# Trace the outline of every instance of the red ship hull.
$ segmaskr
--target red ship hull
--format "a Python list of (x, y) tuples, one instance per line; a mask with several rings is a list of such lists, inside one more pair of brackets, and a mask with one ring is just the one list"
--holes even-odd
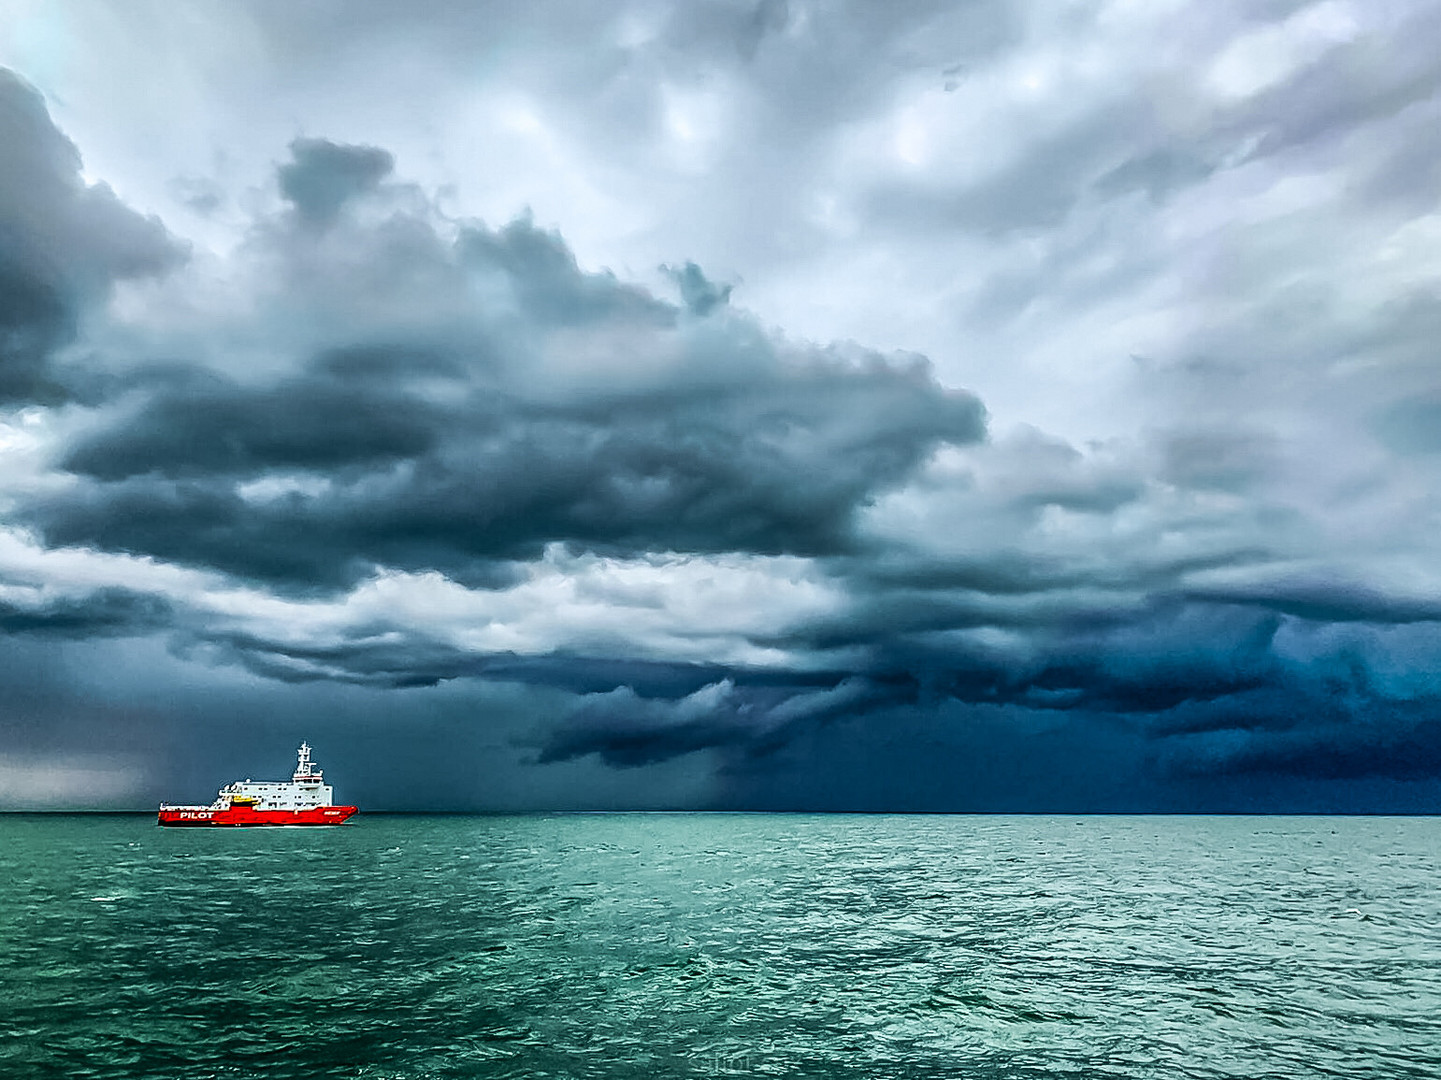
[(248, 806), (234, 806), (223, 809), (200, 807), (168, 808), (158, 811), (158, 825), (174, 827), (228, 827), (305, 825), (310, 826), (340, 825), (357, 812), (357, 806), (320, 806), (297, 810), (258, 810)]

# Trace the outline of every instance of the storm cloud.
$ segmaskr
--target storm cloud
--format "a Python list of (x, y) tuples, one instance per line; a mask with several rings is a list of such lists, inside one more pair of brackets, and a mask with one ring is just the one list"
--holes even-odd
[(117, 280), (162, 274), (183, 260), (186, 250), (156, 219), (143, 216), (126, 207), (105, 184), (87, 184), (80, 175), (81, 159), (76, 147), (53, 125), (41, 95), (13, 72), (0, 68), (0, 143), (6, 150), (0, 161), (0, 401), (56, 401), (69, 395), (53, 368), (55, 352), (75, 339), (78, 321), (89, 307), (102, 301)]
[[(292, 370), (243, 379), (198, 366), (136, 371), (90, 430), (65, 447), (56, 465), (78, 481), (16, 514), (50, 543), (145, 555), (293, 587), (350, 586), (379, 569), (441, 572), (459, 581), (489, 581), (497, 561), (535, 558), (552, 542), (598, 551), (823, 555), (852, 549), (857, 509), (881, 492), (904, 482), (938, 446), (972, 443), (984, 436), (984, 411), (973, 395), (940, 387), (924, 358), (787, 342), (736, 310), (693, 264), (681, 274), (679, 305), (603, 273), (584, 273), (561, 238), (521, 218), (497, 230), (466, 222), (448, 235), (422, 211), (387, 210), (377, 219), (340, 222), (344, 199), (325, 204), (333, 234), (319, 250), (306, 232), (316, 217), (308, 210), (294, 232), (284, 218), (259, 224), (254, 258), (285, 277), (324, 274), (322, 305), (354, 309), (334, 342), (294, 357)], [(404, 312), (376, 318), (372, 302), (395, 304), (392, 283), (399, 274), (448, 289), (446, 322), (415, 327)], [(379, 161), (370, 148), (345, 147), (304, 143), (277, 173), (286, 193), (312, 171)], [(403, 264), (393, 269), (354, 260), (356, 250)], [(273, 297), (280, 323), (294, 296)]]
[[(613, 11), (560, 3), (486, 17), (443, 3), (410, 20), (383, 5), (213, 8), (215, 65), (143, 162), (127, 154), (147, 104), (16, 48), (2, 55), (28, 76), (0, 74), (0, 375), (0, 628), (14, 657), (49, 658), (42, 677), (10, 676), (12, 761), (116, 723), (195, 743), (193, 711), (230, 710), (267, 733), (277, 707), (335, 738), (386, 748), (418, 736), (490, 754), (490, 802), (454, 760), (443, 805), (646, 805), (946, 809), (1411, 809), (1439, 794), (1441, 617), (1437, 220), (1441, 24), (1426, 5), (1325, 2), (1140, 10), (1103, 5), (622, 5)], [(113, 38), (122, 60), (146, 35)], [(76, 56), (101, 48), (81, 29)]]

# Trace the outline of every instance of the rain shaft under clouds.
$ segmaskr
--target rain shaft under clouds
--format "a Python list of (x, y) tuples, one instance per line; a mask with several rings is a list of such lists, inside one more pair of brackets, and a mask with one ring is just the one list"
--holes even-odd
[[(523, 212), (494, 224), (463, 213), (394, 146), (307, 134), (269, 147), (270, 171), (246, 194), (194, 177), (172, 188), (190, 211), (139, 212), (90, 175), (38, 91), (17, 75), (0, 76), (0, 125), (12, 150), (0, 166), (0, 508), (0, 616), (11, 673), (2, 680), (11, 763), (55, 751), (57, 775), (90, 776), (108, 744), (131, 793), (178, 774), (135, 763), (204, 737), (221, 712), (255, 732), (221, 740), (249, 755), (288, 709), (300, 734), (320, 729), (375, 799), (398, 805), (706, 805), (940, 808), (1416, 808), (1441, 784), (1441, 583), (1435, 335), (1439, 274), (1411, 250), (1438, 218), (1423, 147), (1402, 139), (1435, 105), (1435, 64), (1405, 49), (1388, 75), (1365, 50), (1437, 26), (1401, 5), (1366, 26), (1332, 3), (1198, 26), (1188, 65), (1208, 68), (1217, 105), (1202, 113), (1194, 86), (1142, 89), (1133, 70), (997, 153), (1001, 172), (960, 167), (944, 102), (971, 100), (978, 132), (1024, 104), (973, 97), (1011, 71), (1025, 87), (1057, 26), (981, 17), (982, 36), (925, 7), (896, 14), (886, 34), (962, 34), (971, 52), (921, 87), (922, 55), (862, 70), (845, 101), (786, 100), (805, 144), (759, 128), (752, 164), (821, 185), (819, 139), (840, 163), (889, 115), (902, 167), (831, 177), (849, 223), (758, 259), (756, 275), (844, 275), (845, 257), (894, 276), (852, 270), (839, 291), (865, 309), (929, 312), (948, 294), (975, 355), (931, 357), (891, 348), (934, 333), (934, 325), (875, 327), (867, 343), (807, 341), (747, 309), (747, 275), (713, 274), (674, 248), (646, 274), (591, 269), (558, 227)], [(745, 103), (775, 91), (772, 53), (789, 50), (829, 79), (821, 38), (842, 54), (860, 14), (773, 3), (735, 24), (729, 51), (673, 15), (666, 31), (627, 48), (696, 56)], [(446, 756), (444, 788), (419, 796), (395, 747), (415, 738)], [(233, 242), (212, 247), (180, 232), (200, 204), (232, 221)], [(1135, 40), (1078, 16), (1073, 35), (1134, 65)], [(1344, 239), (1388, 235), (1378, 274), (1348, 283), (1357, 256)], [(1326, 63), (1351, 73), (1349, 94), (1316, 97)], [(993, 416), (961, 384), (969, 372), (1006, 406)], [(1188, 113), (1185, 134), (1153, 124), (1160, 101)], [(719, 228), (736, 210), (721, 196), (694, 209)], [(694, 182), (709, 192), (733, 166), (720, 154)], [(1197, 267), (1225, 242), (1231, 270)], [(944, 236), (971, 262), (960, 269), (936, 247)], [(569, 48), (558, 25), (541, 33), (549, 49)], [(253, 8), (262, 39), (278, 13)], [(1074, 419), (1046, 430), (1072, 395)], [(384, 53), (363, 33), (347, 47)]]

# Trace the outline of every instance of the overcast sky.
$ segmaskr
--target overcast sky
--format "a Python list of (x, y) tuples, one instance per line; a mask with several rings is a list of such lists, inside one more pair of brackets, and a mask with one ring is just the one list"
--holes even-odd
[(127, 807), (209, 799), (221, 782), (286, 775), (304, 737), (344, 799), (368, 808), (695, 807), (939, 810), (1436, 810), (1441, 801), (1441, 9), (1427, 0), (854, 3), (789, 0), (472, 3), (0, 0), (0, 808)]

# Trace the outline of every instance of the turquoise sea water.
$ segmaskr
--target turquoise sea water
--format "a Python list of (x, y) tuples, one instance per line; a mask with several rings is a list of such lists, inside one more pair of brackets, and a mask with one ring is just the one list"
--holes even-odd
[(0, 1077), (209, 1078), (648, 1077), (1419, 1077), (1441, 1077), (1441, 818), (974, 817), (638, 814), (428, 818), (362, 816), (338, 829), (162, 830), (142, 816), (0, 816)]

